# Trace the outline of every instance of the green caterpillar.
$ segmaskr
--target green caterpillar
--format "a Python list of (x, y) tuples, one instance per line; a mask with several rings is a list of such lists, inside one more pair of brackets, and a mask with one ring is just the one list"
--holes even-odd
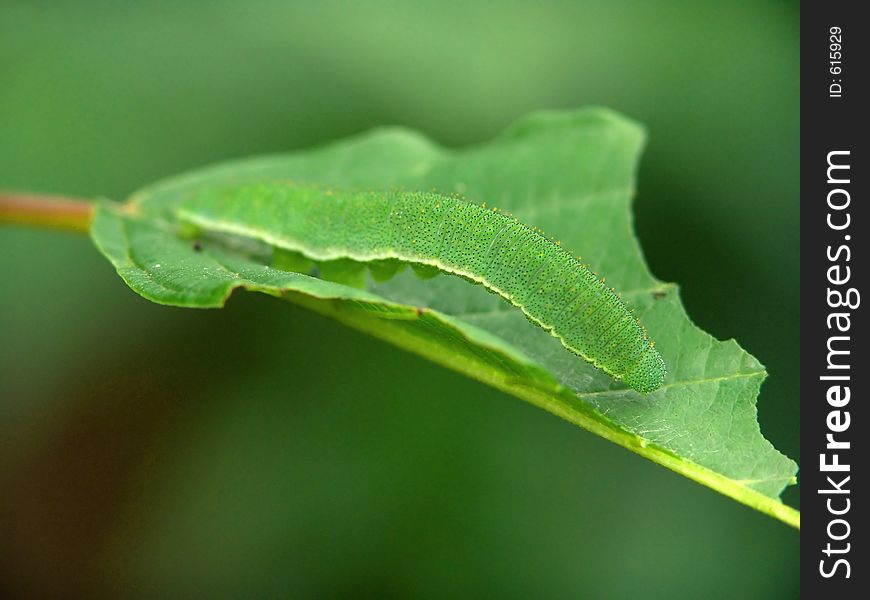
[(179, 219), (208, 232), (231, 234), (256, 239), (277, 248), (297, 252), (314, 261), (354, 260), (375, 266), (408, 263), (462, 277), (482, 285), (520, 308), (530, 320), (557, 337), (567, 349), (638, 391), (646, 394), (660, 387), (667, 371), (663, 360), (637, 320), (618, 296), (573, 256), (531, 228), (506, 215), (469, 202), (432, 193), (406, 192), (342, 192), (274, 183), (212, 189), (197, 194), (177, 207)]

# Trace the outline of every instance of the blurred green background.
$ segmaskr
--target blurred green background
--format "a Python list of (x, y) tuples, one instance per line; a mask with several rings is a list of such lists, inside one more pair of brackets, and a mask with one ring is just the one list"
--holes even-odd
[[(0, 242), (0, 595), (180, 596), (629, 598), (791, 598), (798, 595), (799, 533), (517, 400), (291, 305), (261, 296), (237, 294), (225, 310), (202, 312), (153, 306), (129, 291), (83, 235), (1, 228)], [(213, 161), (309, 147), (384, 124), (408, 125), (451, 147), (486, 140), (529, 110), (598, 104), (619, 110), (648, 126), (649, 142), (641, 164), (635, 223), (651, 269), (661, 279), (680, 282), (687, 310), (700, 326), (720, 338), (734, 337), (770, 368), (758, 405), (763, 432), (780, 450), (799, 460), (798, 348), (799, 18), (798, 2), (402, 2), (4, 2), (0, 14), (0, 187), (122, 199), (141, 184)], [(798, 506), (794, 487), (784, 497)]]

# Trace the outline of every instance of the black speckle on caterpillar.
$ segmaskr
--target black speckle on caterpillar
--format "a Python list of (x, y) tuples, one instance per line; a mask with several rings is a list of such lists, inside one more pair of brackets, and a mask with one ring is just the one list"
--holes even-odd
[(443, 272), (483, 285), (521, 310), (529, 320), (557, 337), (567, 349), (641, 393), (650, 392), (661, 386), (666, 373), (665, 363), (637, 319), (613, 289), (557, 243), (506, 214), (456, 197), (422, 192), (348, 192), (270, 183), (205, 190), (177, 206), (183, 229), (235, 235), (264, 242), (274, 248), (273, 263), (282, 268), (307, 272), (315, 262), (322, 276), (352, 285), (363, 285), (367, 265), (375, 278), (386, 279), (408, 263), (423, 278)]

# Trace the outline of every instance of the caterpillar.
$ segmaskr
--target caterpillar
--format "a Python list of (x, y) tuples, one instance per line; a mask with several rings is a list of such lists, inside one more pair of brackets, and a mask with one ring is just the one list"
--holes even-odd
[(555, 336), (570, 351), (642, 394), (660, 388), (667, 371), (663, 360), (639, 322), (616, 293), (569, 252), (511, 216), (461, 199), (432, 193), (398, 191), (384, 192), (358, 192), (327, 190), (281, 183), (259, 183), (203, 190), (176, 206), (179, 221), (204, 231), (256, 239), (278, 249), (297, 253), (313, 261), (351, 260), (376, 266), (409, 263), (413, 266), (458, 276), (482, 285), (520, 309), (527, 318)]

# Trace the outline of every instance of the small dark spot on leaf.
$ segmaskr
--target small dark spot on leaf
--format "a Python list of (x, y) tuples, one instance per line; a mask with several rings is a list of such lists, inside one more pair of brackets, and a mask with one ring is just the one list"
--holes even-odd
[(193, 250), (197, 252), (200, 252), (203, 248), (202, 242), (198, 240), (196, 240), (193, 244)]
[(656, 300), (658, 300), (666, 296), (666, 292), (662, 290), (656, 290), (652, 292), (652, 297)]
[(418, 317), (422, 317), (423, 315), (423, 308), (419, 307), (416, 307), (416, 312)]

